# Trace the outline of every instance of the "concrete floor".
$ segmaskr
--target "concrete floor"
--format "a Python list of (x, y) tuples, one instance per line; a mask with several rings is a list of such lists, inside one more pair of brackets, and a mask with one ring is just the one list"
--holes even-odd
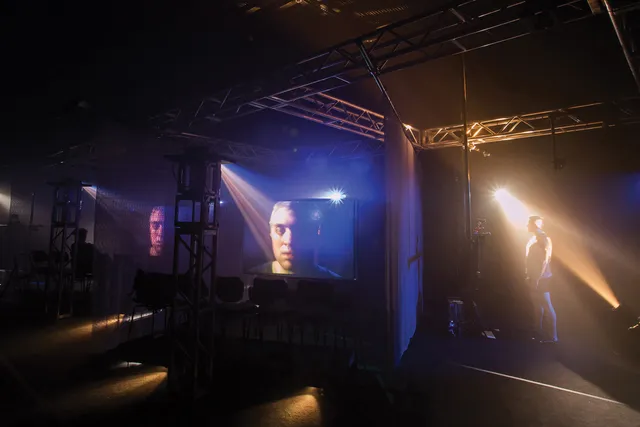
[[(0, 328), (0, 410), (3, 415), (2, 426), (39, 424), (96, 425), (140, 424), (162, 426), (212, 424), (230, 426), (386, 426), (401, 425), (456, 426), (484, 425), (499, 426), (640, 426), (640, 368), (606, 352), (596, 352), (577, 343), (565, 342), (555, 347), (546, 347), (516, 340), (460, 339), (437, 338), (425, 333), (417, 334), (405, 356), (391, 390), (382, 390), (374, 375), (364, 373), (350, 377), (344, 369), (334, 370), (324, 365), (312, 373), (287, 359), (279, 347), (251, 347), (236, 342), (250, 358), (238, 358), (230, 354), (221, 365), (210, 395), (191, 405), (178, 405), (166, 392), (166, 368), (143, 353), (158, 355), (163, 352), (162, 340), (141, 341), (106, 357), (92, 338), (93, 321), (69, 318), (55, 325), (3, 323)], [(113, 365), (113, 361), (137, 358), (138, 363)], [(315, 350), (309, 346), (309, 352), (297, 356), (311, 360)]]
[[(240, 360), (230, 354), (220, 368), (211, 394), (186, 407), (175, 403), (167, 391), (167, 369), (159, 363), (166, 359), (166, 341), (144, 339), (105, 354), (93, 337), (94, 323), (91, 319), (65, 319), (53, 325), (35, 322), (21, 322), (14, 319), (11, 323), (3, 322), (0, 331), (0, 413), (4, 414), (2, 425), (87, 425), (106, 425), (129, 424), (141, 418), (154, 425), (200, 425), (204, 421), (229, 426), (300, 426), (359, 425), (358, 420), (368, 425), (388, 425), (388, 401), (375, 379), (368, 379), (369, 383), (359, 381), (357, 386), (343, 382), (344, 367), (335, 378), (319, 380), (307, 370), (288, 367), (289, 361), (282, 358), (281, 347), (272, 352), (270, 347), (257, 345), (247, 351), (254, 356)], [(148, 363), (124, 363), (123, 359), (141, 360)], [(372, 401), (378, 409), (373, 411), (367, 408)], [(277, 367), (268, 371), (265, 366)]]

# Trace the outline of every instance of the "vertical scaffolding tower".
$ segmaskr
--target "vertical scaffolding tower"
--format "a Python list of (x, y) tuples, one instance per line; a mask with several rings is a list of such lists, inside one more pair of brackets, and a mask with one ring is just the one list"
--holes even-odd
[(49, 183), (53, 188), (53, 204), (51, 218), (51, 224), (49, 244), (49, 258), (45, 286), (45, 311), (47, 315), (55, 315), (56, 319), (73, 316), (73, 283), (76, 258), (77, 245), (79, 228), (82, 206), (82, 182), (69, 179), (58, 182)]
[(172, 390), (187, 398), (195, 398), (202, 386), (212, 379), (214, 348), (213, 330), (215, 321), (214, 303), (217, 249), (218, 220), (221, 179), (221, 159), (204, 148), (193, 148), (178, 156), (168, 156), (176, 165), (177, 193), (175, 201), (174, 220), (175, 230), (173, 268), (177, 289), (171, 313), (170, 335), (171, 341), (171, 360), (169, 370), (169, 383)]

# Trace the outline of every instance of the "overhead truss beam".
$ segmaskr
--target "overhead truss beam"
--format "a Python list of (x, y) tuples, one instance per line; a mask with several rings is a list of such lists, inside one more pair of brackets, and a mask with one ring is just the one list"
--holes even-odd
[(340, 99), (324, 93), (317, 93), (287, 103), (276, 97), (270, 97), (277, 103), (268, 108), (341, 130), (347, 131), (368, 138), (383, 141), (384, 137), (384, 116), (380, 114)]
[[(601, 102), (479, 121), (469, 121), (467, 130), (470, 148), (475, 151), (484, 152), (477, 147), (483, 144), (546, 136), (551, 135), (551, 121), (553, 117), (556, 135), (633, 124), (640, 124), (640, 98), (630, 98), (614, 102)], [(196, 145), (205, 145), (213, 148), (219, 155), (240, 161), (280, 162), (299, 161), (315, 158), (350, 159), (382, 155), (384, 151), (383, 136), (384, 132), (382, 119), (376, 126), (378, 130), (376, 138), (332, 144), (320, 147), (300, 147), (289, 150), (279, 150), (231, 141), (188, 132), (168, 133), (164, 137)], [(465, 127), (461, 124), (421, 130), (406, 125), (406, 129), (419, 141), (418, 149), (432, 149), (463, 145), (462, 137)], [(66, 163), (81, 164), (86, 161), (95, 160), (91, 154), (93, 151), (89, 145), (74, 147), (73, 154), (60, 152), (50, 157), (56, 165), (60, 162), (59, 158), (63, 158)], [(382, 118), (380, 114), (369, 111), (370, 117), (360, 117), (363, 122), (373, 123)]]
[(192, 143), (211, 147), (218, 155), (239, 161), (259, 161), (263, 163), (280, 163), (292, 161), (302, 161), (319, 158), (341, 160), (348, 160), (357, 158), (378, 156), (384, 154), (384, 143), (379, 140), (364, 140), (345, 142), (313, 147), (299, 147), (289, 150), (278, 150), (246, 144), (185, 132), (178, 134), (167, 135), (167, 137)]
[(635, 81), (637, 89), (640, 93), (640, 3), (636, 0), (601, 0), (611, 21), (613, 27), (632, 75)]
[(425, 62), (478, 49), (521, 37), (531, 33), (585, 18), (592, 15), (588, 0), (454, 0), (405, 20), (385, 26), (372, 33), (350, 40), (251, 83), (234, 86), (202, 99), (191, 108), (173, 110), (151, 118), (156, 127), (166, 129), (202, 131), (198, 125), (237, 118), (267, 109), (274, 110), (307, 119), (373, 139), (382, 140), (383, 131), (380, 117), (367, 110), (333, 97), (328, 97), (327, 92), (371, 77), (363, 51), (375, 68), (374, 74), (378, 76)]
[[(594, 103), (566, 108), (500, 118), (482, 121), (468, 122), (467, 131), (468, 140), (472, 150), (477, 149), (477, 145), (552, 135), (552, 120), (555, 127), (554, 132), (560, 134), (607, 128), (617, 126), (640, 123), (640, 98), (632, 98), (616, 102), (606, 102)], [(463, 145), (464, 128), (463, 124), (429, 129), (421, 132), (421, 148), (426, 149), (432, 149)]]

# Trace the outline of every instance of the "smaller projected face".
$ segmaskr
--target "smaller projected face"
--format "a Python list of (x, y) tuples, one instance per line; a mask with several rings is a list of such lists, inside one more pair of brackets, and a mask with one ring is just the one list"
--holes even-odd
[[(268, 253), (260, 257), (256, 248), (256, 238), (261, 238), (245, 231), (245, 264), (251, 274), (289, 275), (310, 278), (352, 278), (354, 269), (353, 264), (354, 205), (337, 207), (326, 200), (307, 200), (303, 201), (282, 201), (274, 204), (269, 217), (266, 232), (268, 232)], [(262, 257), (262, 263), (258, 261)]]
[(149, 217), (149, 226), (150, 246), (149, 255), (154, 257), (162, 255), (164, 239), (165, 212), (164, 207), (158, 206), (153, 208)]

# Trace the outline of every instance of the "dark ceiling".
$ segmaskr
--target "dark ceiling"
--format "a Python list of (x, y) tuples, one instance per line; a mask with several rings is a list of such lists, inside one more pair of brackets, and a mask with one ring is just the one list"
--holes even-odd
[[(158, 1), (114, 1), (97, 6), (91, 2), (24, 2), (7, 14), (2, 26), (8, 33), (4, 40), (11, 40), (6, 57), (11, 59), (9, 94), (12, 99), (3, 117), (23, 148), (35, 144), (64, 145), (66, 141), (52, 141), (52, 129), (68, 124), (79, 110), (106, 117), (141, 127), (149, 116), (225, 86), (245, 80), (386, 24), (412, 15), (438, 2), (411, 0), (236, 0), (195, 1), (178, 2)], [(634, 87), (609, 22), (602, 16), (549, 32), (468, 54), (470, 118), (484, 118), (631, 95)], [(460, 121), (460, 59), (453, 56), (385, 76), (384, 81), (405, 122), (421, 128)], [(354, 136), (275, 113), (262, 113), (210, 130), (212, 134), (260, 144), (291, 146), (307, 141), (354, 140)], [(334, 94), (383, 113), (386, 106), (373, 83), (364, 81)]]

